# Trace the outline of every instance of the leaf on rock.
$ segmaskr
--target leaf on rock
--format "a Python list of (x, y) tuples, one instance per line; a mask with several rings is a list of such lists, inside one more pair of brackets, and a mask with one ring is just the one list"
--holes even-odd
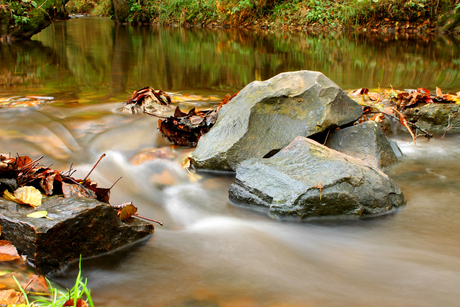
[(0, 261), (10, 261), (15, 260), (20, 258), (20, 257), (15, 246), (9, 241), (4, 240), (0, 240)]
[(138, 209), (132, 203), (125, 203), (115, 207), (116, 209), (117, 207), (117, 214), (120, 220), (123, 221), (129, 218), (135, 214), (137, 214), (136, 213)]
[(47, 218), (52, 220), (54, 219), (50, 218), (47, 216), (48, 212), (46, 211), (38, 211), (31, 213), (27, 215), (27, 217), (34, 218)]
[(62, 190), (64, 197), (80, 197), (97, 199), (97, 196), (95, 192), (87, 188), (81, 184), (75, 183), (68, 183), (62, 182)]
[(41, 205), (42, 197), (42, 196), (39, 190), (34, 187), (28, 186), (24, 186), (26, 187), (17, 188), (19, 189), (15, 190), (14, 194), (12, 194), (7, 190), (5, 190), (3, 196), (4, 198), (15, 202), (20, 204), (29, 205), (35, 208), (36, 207)]

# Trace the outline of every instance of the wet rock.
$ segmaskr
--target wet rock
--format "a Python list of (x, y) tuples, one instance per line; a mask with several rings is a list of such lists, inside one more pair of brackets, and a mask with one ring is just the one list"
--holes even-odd
[(46, 273), (60, 269), (69, 262), (79, 259), (80, 255), (84, 257), (94, 256), (112, 251), (116, 249), (139, 240), (153, 233), (154, 229), (153, 225), (131, 217), (123, 223), (119, 220), (114, 209), (110, 205), (92, 199), (80, 198), (70, 198), (52, 197), (44, 200), (38, 210), (46, 210), (52, 220), (45, 218), (30, 218), (26, 215), (35, 212), (33, 208), (2, 199), (0, 199), (0, 222), (2, 239), (11, 241), (17, 248), (19, 252), (27, 256), (29, 260), (41, 272)]
[(338, 216), (355, 216), (383, 214), (404, 205), (404, 197), (398, 186), (381, 171), (364, 163), (360, 160), (328, 148), (312, 140), (302, 137), (297, 137), (293, 142), (272, 157), (267, 159), (255, 158), (242, 162), (236, 170), (236, 182), (230, 186), (229, 197), (232, 202), (252, 208), (267, 211), (274, 217), (301, 220), (313, 217)]
[[(398, 159), (389, 141), (382, 130), (379, 124), (373, 121), (369, 121), (339, 130), (331, 134), (327, 140), (326, 146), (333, 149), (362, 160), (369, 165), (382, 169), (398, 161)], [(395, 151), (398, 146), (394, 143)]]
[(425, 104), (425, 105), (408, 108), (404, 111), (404, 115), (409, 122), (416, 123), (421, 128), (427, 131), (428, 133), (441, 135), (445, 133), (448, 128), (448, 133), (459, 133), (460, 131), (459, 105), (452, 103), (435, 103), (433, 104)]
[(220, 110), (218, 119), (214, 127), (199, 140), (196, 150), (191, 155), (191, 164), (198, 169), (227, 170), (235, 170), (239, 163), (250, 158), (261, 158), (279, 150), (288, 144), (297, 136), (309, 136), (339, 126), (345, 125), (356, 120), (362, 113), (362, 108), (352, 100), (332, 81), (321, 73), (312, 71), (299, 71), (280, 74), (264, 82), (254, 81), (248, 85), (224, 107)]

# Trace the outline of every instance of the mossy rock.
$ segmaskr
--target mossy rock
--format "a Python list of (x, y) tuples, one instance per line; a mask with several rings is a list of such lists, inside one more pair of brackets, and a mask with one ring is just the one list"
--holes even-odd
[[(5, 8), (0, 14), (0, 41), (8, 41), (30, 39), (33, 35), (38, 33), (50, 25), (54, 19), (63, 17), (66, 15), (64, 6), (60, 0), (37, 0), (33, 3), (36, 5), (29, 4), (28, 6), (22, 3), (12, 2), (6, 4)], [(26, 20), (17, 22), (15, 16), (20, 16)]]

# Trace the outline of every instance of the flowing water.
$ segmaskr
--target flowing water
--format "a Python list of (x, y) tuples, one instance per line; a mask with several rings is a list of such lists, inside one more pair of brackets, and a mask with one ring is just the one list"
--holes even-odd
[[(134, 201), (141, 215), (163, 221), (166, 226), (157, 228), (154, 235), (142, 243), (108, 255), (83, 261), (83, 275), (88, 278), (96, 306), (453, 306), (460, 306), (460, 167), (458, 161), (460, 150), (460, 136), (450, 135), (429, 140), (420, 139), (416, 148), (405, 135), (389, 135), (399, 143), (406, 156), (388, 172), (404, 192), (408, 205), (397, 213), (383, 217), (363, 220), (293, 223), (275, 221), (263, 215), (232, 206), (227, 199), (227, 189), (234, 179), (233, 175), (186, 172), (181, 165), (191, 149), (172, 147), (158, 135), (155, 118), (140, 115), (132, 116), (120, 113), (121, 102), (127, 100), (131, 92), (147, 85), (170, 92), (184, 108), (214, 106), (225, 94), (236, 92), (253, 80), (264, 80), (284, 71), (307, 69), (321, 71), (346, 90), (364, 87), (427, 88), (433, 91), (437, 85), (447, 92), (460, 91), (460, 43), (452, 37), (436, 37), (311, 35), (275, 32), (256, 33), (243, 31), (114, 26), (110, 19), (82, 18), (56, 23), (26, 43), (0, 46), (0, 102), (16, 96), (17, 107), (0, 109), (0, 151), (45, 157), (42, 163), (66, 171), (72, 162), (78, 177), (85, 176), (102, 152), (107, 154), (90, 178), (107, 188), (119, 177), (124, 177), (112, 191), (111, 204)], [(72, 265), (68, 270), (52, 278), (70, 287), (78, 271)], [(39, 96), (49, 104), (30, 108), (19, 107), (24, 96)]]

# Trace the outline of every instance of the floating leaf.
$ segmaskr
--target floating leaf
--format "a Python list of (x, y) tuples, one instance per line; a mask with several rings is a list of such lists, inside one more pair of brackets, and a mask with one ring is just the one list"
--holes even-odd
[(31, 213), (27, 215), (27, 217), (34, 218), (42, 218), (44, 217), (52, 220), (52, 218), (47, 217), (48, 212), (46, 211), (38, 211)]

